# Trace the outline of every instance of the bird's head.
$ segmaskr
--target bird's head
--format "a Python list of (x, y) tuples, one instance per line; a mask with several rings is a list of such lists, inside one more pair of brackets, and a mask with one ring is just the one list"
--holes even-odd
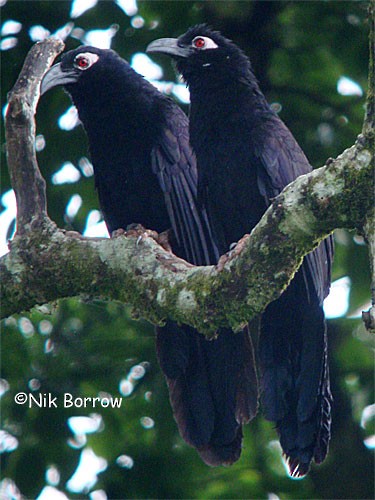
[(176, 62), (177, 69), (182, 75), (189, 85), (198, 79), (200, 83), (205, 79), (213, 84), (216, 82), (225, 82), (247, 78), (251, 69), (249, 60), (246, 56), (233, 42), (226, 38), (217, 31), (213, 30), (203, 23), (192, 27), (185, 33), (178, 38), (164, 38), (156, 40), (150, 43), (146, 50), (149, 53), (161, 53), (166, 54), (173, 58)]
[(110, 69), (116, 67), (114, 63), (120, 61), (124, 64), (126, 63), (113, 51), (106, 49), (101, 49), (89, 46), (81, 46), (76, 49), (68, 52), (63, 55), (60, 62), (51, 67), (44, 76), (41, 86), (41, 95), (56, 86), (63, 86), (71, 93), (89, 84), (94, 85), (96, 80), (99, 83), (105, 81), (111, 73)]

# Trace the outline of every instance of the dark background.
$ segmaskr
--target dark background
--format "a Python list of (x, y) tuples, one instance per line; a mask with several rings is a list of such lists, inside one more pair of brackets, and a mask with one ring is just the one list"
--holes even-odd
[[(322, 466), (314, 467), (308, 477), (302, 481), (290, 480), (283, 467), (274, 429), (259, 415), (245, 430), (244, 448), (240, 462), (229, 468), (208, 468), (179, 437), (170, 410), (166, 388), (155, 358), (152, 325), (130, 319), (127, 308), (121, 304), (68, 300), (2, 322), (2, 427), (9, 435), (1, 437), (3, 479), (0, 497), (11, 498), (10, 493), (16, 486), (26, 498), (35, 498), (48, 483), (63, 492), (70, 498), (87, 498), (91, 490), (104, 490), (108, 498), (349, 498), (361, 499), (374, 498), (374, 474), (372, 452), (363, 442), (374, 430), (362, 411), (373, 402), (373, 361), (370, 340), (357, 316), (369, 299), (369, 276), (367, 251), (360, 236), (337, 230), (334, 280), (346, 276), (351, 280), (349, 309), (344, 317), (329, 320), (330, 361), (334, 399), (333, 434), (329, 456)], [(361, 2), (159, 1), (138, 2), (138, 14), (144, 19), (144, 27), (133, 28), (134, 20), (112, 1), (102, 1), (73, 21), (81, 30), (106, 29), (115, 22), (118, 30), (111, 47), (129, 60), (134, 52), (142, 52), (151, 40), (165, 36), (177, 36), (197, 22), (207, 22), (240, 45), (250, 57), (262, 88), (270, 102), (274, 103), (315, 167), (322, 166), (328, 157), (334, 157), (352, 145), (361, 128), (366, 96), (338, 94), (337, 83), (340, 77), (347, 76), (366, 90), (368, 53), (366, 3)], [(49, 214), (60, 226), (83, 231), (90, 210), (99, 208), (92, 178), (83, 176), (75, 184), (52, 185), (51, 177), (66, 160), (77, 166), (80, 158), (88, 155), (86, 138), (80, 126), (68, 132), (58, 128), (57, 119), (71, 105), (68, 97), (58, 88), (41, 99), (37, 115), (37, 133), (44, 136), (47, 146), (38, 153), (39, 165), (47, 181)], [(12, 19), (23, 24), (15, 47), (2, 52), (1, 79), (2, 107), (32, 43), (29, 33), (30, 26), (41, 25), (53, 32), (70, 21), (71, 1), (8, 1), (2, 8), (2, 22)], [(16, 392), (49, 393), (58, 397), (68, 391), (78, 397), (94, 397), (104, 392), (119, 398), (119, 382), (128, 377), (131, 367), (145, 361), (146, 372), (128, 398), (124, 397), (121, 409), (85, 408), (30, 408), (13, 403)], [(87, 489), (74, 493), (65, 485), (77, 467), (81, 452), (86, 446), (107, 461), (107, 467)], [(67, 423), (69, 417), (93, 414), (101, 414), (102, 424), (98, 431), (87, 435), (87, 445), (72, 447), (72, 432)], [(73, 220), (66, 217), (65, 208), (73, 194), (79, 194), (84, 202)], [(2, 128), (2, 194), (10, 188), (5, 159), (4, 136)], [(169, 59), (155, 56), (155, 61), (163, 66), (165, 80), (176, 81)], [(121, 467), (116, 460), (121, 455), (133, 457), (132, 468)], [(46, 471), (53, 465), (59, 472), (59, 479), (46, 478)], [(80, 42), (70, 36), (66, 41), (67, 49), (75, 48)], [(155, 424), (149, 430), (142, 419), (147, 415)]]

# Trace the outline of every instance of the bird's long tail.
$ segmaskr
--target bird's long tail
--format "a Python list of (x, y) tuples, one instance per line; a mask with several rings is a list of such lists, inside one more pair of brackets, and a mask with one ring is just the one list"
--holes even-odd
[(242, 424), (247, 422), (255, 416), (258, 403), (258, 391), (253, 349), (247, 329), (235, 334), (229, 330), (221, 330), (216, 340), (209, 341), (190, 327), (184, 326), (180, 327), (169, 321), (166, 326), (157, 329), (157, 351), (160, 364), (167, 381), (172, 409), (181, 435), (186, 442), (196, 448), (202, 459), (210, 466), (228, 465), (239, 459), (241, 451), (242, 435)]
[(280, 439), (280, 443), (290, 472), (291, 477), (301, 477), (307, 474), (312, 460), (320, 464), (327, 455), (330, 436), (332, 396), (330, 390), (327, 356), (327, 340), (325, 320), (321, 302), (314, 293), (313, 286), (306, 281), (307, 266), (298, 272), (290, 286), (278, 300), (270, 304), (263, 315), (259, 347), (259, 361), (261, 376), (261, 389), (263, 409), (267, 419), (275, 422)]

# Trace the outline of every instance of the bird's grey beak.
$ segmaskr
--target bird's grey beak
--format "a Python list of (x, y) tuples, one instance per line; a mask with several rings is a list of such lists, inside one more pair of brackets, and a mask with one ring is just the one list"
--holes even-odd
[(172, 38), (162, 38), (154, 41), (149, 44), (146, 49), (146, 53), (161, 53), (169, 55), (173, 57), (180, 58), (187, 58), (191, 53), (190, 47), (180, 47), (178, 44), (178, 39)]
[(42, 95), (52, 88), (61, 85), (65, 85), (70, 83), (74, 83), (78, 80), (79, 76), (76, 70), (62, 71), (61, 68), (61, 63), (57, 63), (48, 70), (44, 76), (41, 85), (40, 94)]

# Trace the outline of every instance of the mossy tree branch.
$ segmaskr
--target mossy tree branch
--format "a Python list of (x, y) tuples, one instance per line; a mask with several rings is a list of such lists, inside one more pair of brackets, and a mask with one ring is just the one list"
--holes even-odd
[(244, 236), (230, 257), (222, 260), (218, 266), (195, 267), (165, 251), (146, 231), (141, 239), (135, 236), (124, 236), (109, 240), (78, 237), (58, 229), (48, 217), (46, 210), (44, 184), (37, 165), (34, 146), (34, 119), (40, 79), (53, 59), (63, 48), (63, 43), (50, 39), (35, 46), (31, 49), (19, 78), (10, 96), (6, 127), (8, 165), (18, 204), (17, 233), (10, 246), (10, 252), (0, 260), (0, 270), (2, 274), (2, 317), (60, 298), (83, 295), (122, 301), (131, 305), (136, 314), (155, 323), (161, 323), (167, 317), (196, 327), (204, 333), (213, 334), (219, 326), (229, 325), (236, 329), (260, 312), (285, 289), (306, 254), (317, 246), (320, 241), (336, 228), (356, 229), (366, 232), (373, 201), (373, 125), (365, 127), (354, 145), (323, 167), (299, 178), (285, 189), (275, 200), (251, 234)]

